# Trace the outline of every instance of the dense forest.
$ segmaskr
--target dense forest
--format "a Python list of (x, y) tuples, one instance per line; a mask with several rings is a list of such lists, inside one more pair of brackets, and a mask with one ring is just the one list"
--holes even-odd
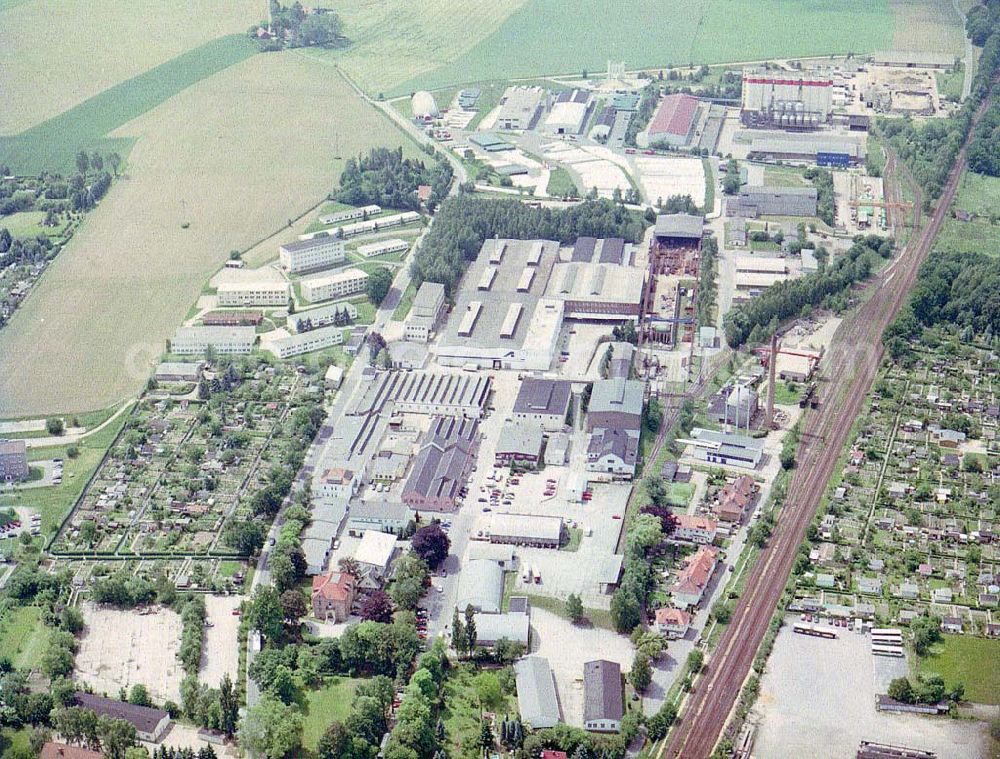
[(735, 349), (747, 342), (756, 343), (764, 339), (785, 320), (799, 315), (806, 308), (835, 306), (834, 299), (843, 294), (854, 284), (868, 278), (877, 268), (879, 258), (890, 259), (894, 249), (894, 241), (874, 235), (858, 235), (846, 255), (839, 257), (820, 271), (798, 279), (784, 281), (766, 289), (762, 294), (733, 308), (725, 317), (724, 324), (727, 342)]
[(374, 204), (387, 208), (410, 210), (419, 210), (420, 202), (416, 195), (419, 185), (429, 185), (431, 189), (431, 199), (429, 204), (432, 208), (447, 195), (453, 176), (453, 169), (447, 159), (442, 156), (437, 157), (429, 167), (419, 160), (404, 158), (402, 149), (374, 148), (368, 155), (348, 160), (340, 179), (340, 188), (335, 196), (338, 201), (355, 206)]
[(922, 264), (909, 304), (886, 333), (886, 342), (891, 348), (894, 338), (910, 338), (918, 335), (920, 326), (929, 327), (944, 323), (950, 323), (962, 328), (968, 328), (989, 339), (1000, 335), (1000, 260), (981, 253), (965, 252), (936, 252)]
[(449, 294), (453, 292), (468, 263), (474, 260), (485, 240), (494, 237), (517, 239), (550, 239), (571, 244), (578, 236), (621, 237), (631, 242), (639, 241), (646, 225), (644, 221), (628, 212), (624, 207), (609, 200), (588, 201), (564, 210), (530, 207), (514, 199), (509, 200), (481, 199), (469, 194), (461, 194), (443, 201), (436, 215), (433, 225), (413, 257), (412, 272), (416, 283), (430, 281), (444, 284)]
[[(967, 23), (974, 42), (982, 40), (982, 52), (970, 97), (954, 117), (947, 119), (934, 119), (918, 124), (909, 119), (878, 119), (878, 129), (897, 153), (927, 195), (925, 201), (928, 206), (939, 197), (966, 134), (971, 127), (972, 117), (979, 105), (990, 93), (994, 74), (1000, 69), (1000, 25), (993, 23), (982, 25), (981, 12), (977, 12), (976, 21)], [(995, 105), (977, 129), (969, 149), (969, 166), (975, 171), (992, 175), (1000, 175), (1000, 146), (997, 139), (1000, 134), (1000, 106)], [(987, 19), (1000, 15), (1000, 0), (990, 0)]]

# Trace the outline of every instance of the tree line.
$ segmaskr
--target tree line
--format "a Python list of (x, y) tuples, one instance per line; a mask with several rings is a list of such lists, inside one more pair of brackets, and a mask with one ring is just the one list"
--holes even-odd
[(877, 268), (879, 259), (889, 259), (896, 245), (892, 238), (885, 239), (877, 235), (858, 235), (847, 252), (816, 272), (797, 279), (783, 281), (772, 286), (756, 297), (733, 308), (724, 318), (724, 327), (727, 341), (731, 348), (738, 348), (748, 342), (760, 342), (774, 332), (783, 321), (799, 315), (805, 309), (831, 306), (835, 297), (846, 293), (851, 286), (868, 278)]
[(327, 8), (314, 8), (309, 14), (298, 0), (289, 6), (282, 6), (278, 0), (270, 0), (269, 6), (270, 20), (269, 24), (251, 26), (248, 35), (259, 40), (262, 52), (273, 52), (286, 47), (291, 48), (315, 46), (329, 48), (344, 47), (348, 41), (343, 33), (343, 23), (338, 14)]
[(340, 178), (340, 186), (335, 195), (336, 200), (354, 206), (374, 204), (387, 208), (410, 210), (419, 210), (421, 203), (416, 194), (419, 186), (426, 185), (431, 186), (431, 199), (429, 203), (431, 208), (447, 196), (453, 177), (453, 170), (449, 161), (442, 155), (437, 155), (429, 166), (422, 161), (403, 157), (402, 147), (394, 149), (386, 148), (373, 148), (368, 155), (348, 159)]
[(638, 242), (648, 222), (609, 200), (588, 201), (566, 209), (534, 208), (513, 199), (483, 199), (465, 193), (446, 199), (438, 209), (432, 227), (414, 254), (411, 271), (416, 284), (428, 281), (442, 283), (449, 294), (454, 293), (468, 263), (475, 259), (486, 239), (493, 238), (526, 239), (549, 239), (568, 245), (582, 235), (600, 238), (621, 237), (630, 242)]
[[(982, 50), (970, 97), (953, 117), (946, 119), (930, 119), (919, 125), (911, 119), (878, 119), (877, 128), (892, 146), (927, 194), (927, 206), (939, 197), (966, 135), (971, 127), (973, 115), (985, 98), (990, 95), (993, 77), (1000, 68), (1000, 24), (995, 23), (997, 11), (997, 0), (991, 0), (986, 7), (988, 26), (983, 23), (983, 11), (973, 8), (967, 19), (967, 29), (975, 45), (981, 39)], [(969, 165), (973, 170), (992, 175), (1000, 174), (1000, 149), (997, 145), (997, 138), (1000, 131), (1000, 112), (994, 114), (995, 104), (988, 118), (983, 119), (981, 128), (977, 128), (969, 149)]]

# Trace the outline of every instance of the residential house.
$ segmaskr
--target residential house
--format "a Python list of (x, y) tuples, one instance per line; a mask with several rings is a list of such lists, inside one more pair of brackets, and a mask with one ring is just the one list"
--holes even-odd
[(715, 570), (718, 558), (718, 549), (706, 546), (702, 546), (693, 554), (687, 557), (675, 583), (670, 588), (673, 599), (673, 605), (678, 608), (685, 609), (698, 606)]
[(666, 638), (673, 639), (683, 638), (689, 629), (692, 617), (690, 613), (684, 610), (668, 607), (664, 607), (657, 610), (655, 614), (655, 622), (657, 631)]
[(701, 516), (684, 514), (676, 516), (677, 522), (676, 529), (672, 535), (674, 539), (708, 546), (714, 542), (718, 528), (718, 524), (716, 520)]
[(44, 744), (39, 755), (39, 759), (103, 759), (103, 755), (99, 752), (90, 750), (82, 747), (49, 741)]
[(346, 572), (330, 572), (330, 573), (313, 577), (311, 599), (314, 617), (323, 620), (331, 620), (338, 623), (346, 621), (350, 614), (357, 590), (355, 576)]
[(961, 617), (948, 616), (942, 617), (941, 630), (946, 633), (961, 634), (963, 631), (963, 625)]

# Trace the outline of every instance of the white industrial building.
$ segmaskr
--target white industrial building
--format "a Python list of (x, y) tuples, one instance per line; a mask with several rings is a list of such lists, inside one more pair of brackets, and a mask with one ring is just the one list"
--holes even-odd
[(339, 326), (317, 327), (303, 332), (291, 333), (282, 327), (261, 335), (261, 348), (271, 353), (278, 358), (285, 358), (308, 353), (342, 344), (344, 332), (344, 328)]
[(563, 317), (563, 302), (544, 295), (559, 249), (558, 242), (543, 240), (486, 240), (476, 259), (465, 274), (456, 305), (441, 338), (437, 353), (439, 362), (449, 366), (535, 370), (547, 370), (554, 359)]
[(287, 243), (279, 246), (279, 262), (282, 268), (292, 274), (331, 267), (346, 260), (345, 246), (343, 241), (330, 236), (317, 236), (309, 239)]
[(311, 240), (326, 236), (336, 235), (336, 239), (342, 239), (378, 231), (415, 222), (420, 219), (420, 214), (414, 211), (408, 211), (399, 213), (364, 219), (343, 225), (331, 230), (319, 232), (307, 233), (300, 236), (301, 241)]
[(357, 220), (362, 220), (378, 214), (382, 211), (381, 207), (377, 205), (372, 204), (364, 206), (352, 208), (318, 216), (319, 223), (326, 225), (330, 225)]
[(289, 297), (289, 285), (284, 282), (234, 282), (220, 284), (217, 289), (217, 301), (219, 306), (269, 306), (282, 307), (287, 306)]
[(445, 289), (442, 284), (433, 282), (422, 283), (415, 296), (404, 326), (404, 339), (413, 342), (428, 342), (445, 303)]
[(828, 73), (751, 68), (743, 71), (741, 119), (746, 126), (767, 126), (794, 129), (804, 129), (815, 128), (829, 120), (832, 108), (833, 79)]
[(358, 246), (356, 252), (365, 258), (369, 258), (408, 250), (411, 244), (406, 240), (398, 238), (392, 238)]
[(359, 269), (350, 268), (335, 273), (301, 280), (302, 295), (307, 301), (315, 302), (344, 297), (365, 291), (369, 274)]
[(551, 548), (558, 548), (561, 540), (563, 521), (561, 517), (511, 513), (493, 513), (490, 517), (486, 531), (491, 542), (518, 545)]
[(506, 89), (501, 99), (495, 118), (495, 128), (504, 131), (520, 131), (534, 128), (547, 100), (547, 92), (540, 87), (512, 86)]
[(456, 607), (463, 613), (470, 605), (474, 611), (490, 614), (500, 613), (503, 589), (503, 570), (497, 562), (485, 558), (466, 562), (459, 576)]
[(251, 326), (182, 326), (177, 328), (170, 342), (170, 352), (181, 355), (204, 354), (208, 348), (212, 348), (216, 353), (229, 355), (248, 354), (252, 351), (256, 338), (255, 328)]
[(577, 135), (582, 132), (592, 108), (590, 93), (585, 90), (576, 89), (558, 94), (544, 123), (544, 131), (554, 135)]

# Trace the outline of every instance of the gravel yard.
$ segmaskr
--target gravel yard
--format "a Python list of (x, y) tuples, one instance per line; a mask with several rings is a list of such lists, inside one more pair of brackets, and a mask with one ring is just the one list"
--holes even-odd
[(206, 626), (199, 672), (200, 681), (211, 687), (218, 687), (224, 675), (228, 673), (233, 682), (238, 680), (238, 666), (239, 656), (238, 631), (241, 617), (232, 614), (233, 610), (238, 608), (242, 599), (238, 596), (226, 596), (210, 595), (205, 598), (207, 614), (206, 620), (211, 626)]
[(553, 671), (563, 720), (569, 725), (582, 726), (583, 718), (583, 666), (585, 662), (599, 658), (617, 662), (621, 665), (623, 673), (631, 668), (633, 650), (628, 638), (605, 629), (577, 626), (544, 609), (533, 608), (531, 614), (532, 638), (531, 653), (545, 657)]
[(156, 702), (167, 700), (180, 701), (180, 684), (184, 674), (180, 661), (177, 657), (182, 629), (181, 617), (173, 611), (160, 608), (145, 615), (136, 610), (120, 610), (103, 608), (87, 603), (81, 607), (86, 626), (76, 658), (76, 679), (90, 685), (95, 692), (116, 695), (121, 687), (128, 688), (137, 683), (145, 685)]
[(953, 759), (972, 759), (986, 755), (986, 732), (983, 724), (906, 714), (884, 714), (875, 710), (876, 674), (868, 636), (838, 629), (839, 637), (833, 640), (797, 635), (791, 632), (790, 621), (779, 634), (765, 674), (755, 712), (761, 718), (753, 753), (761, 757), (809, 756), (818, 759), (837, 759), (854, 754), (862, 740), (871, 740), (937, 752), (938, 756)]

